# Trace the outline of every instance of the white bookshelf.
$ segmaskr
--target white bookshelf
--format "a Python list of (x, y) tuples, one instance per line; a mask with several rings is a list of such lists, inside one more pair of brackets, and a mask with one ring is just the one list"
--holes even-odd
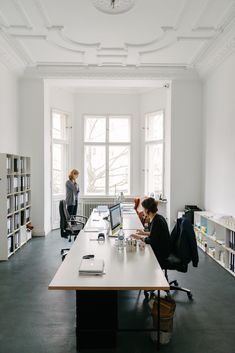
[(0, 260), (6, 260), (25, 244), (32, 236), (31, 231), (27, 229), (27, 224), (30, 224), (31, 202), (31, 185), (30, 187), (31, 177), (30, 158), (28, 157), (0, 153), (0, 193), (1, 197), (0, 210)]
[(219, 215), (211, 212), (201, 211), (195, 211), (194, 214), (194, 228), (196, 236), (198, 246), (210, 256), (219, 264), (223, 267), (230, 273), (235, 277), (235, 220), (232, 216)]

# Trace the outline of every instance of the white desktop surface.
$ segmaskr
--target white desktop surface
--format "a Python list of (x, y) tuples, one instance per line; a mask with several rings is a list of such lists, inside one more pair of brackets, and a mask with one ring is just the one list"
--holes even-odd
[[(107, 229), (110, 225), (109, 221), (104, 220), (103, 217), (108, 215), (107, 214), (107, 213), (102, 214), (101, 212), (100, 214), (97, 212), (92, 212), (92, 213), (88, 220), (86, 224), (85, 229), (89, 229), (91, 230), (93, 228), (97, 229), (97, 228), (101, 231)], [(123, 221), (123, 229), (129, 229), (134, 230), (139, 229), (143, 229), (143, 226), (139, 218), (136, 213), (123, 213), (123, 217), (122, 215)]]
[[(115, 245), (115, 238), (111, 238), (107, 237), (103, 243), (90, 239), (88, 232), (81, 231), (68, 254), (65, 258), (50, 284), (48, 289), (77, 290), (136, 290), (140, 289), (149, 290), (169, 290), (169, 285), (159, 264), (152, 250), (150, 245), (146, 245), (145, 250), (142, 251), (137, 248), (136, 252), (127, 252), (125, 247), (123, 251), (119, 251)], [(104, 259), (105, 265), (104, 269), (105, 274), (101, 276), (80, 276), (78, 270), (83, 255), (94, 254), (96, 258)], [(133, 224), (137, 223), (140, 229), (137, 214), (132, 219), (132, 215), (128, 215), (130, 229), (134, 229)], [(93, 232), (92, 237), (95, 237)]]

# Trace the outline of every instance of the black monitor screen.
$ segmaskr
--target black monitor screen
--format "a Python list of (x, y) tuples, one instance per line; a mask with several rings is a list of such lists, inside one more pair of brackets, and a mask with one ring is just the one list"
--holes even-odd
[(119, 226), (121, 225), (121, 211), (120, 204), (116, 204), (116, 205), (110, 207), (109, 210), (110, 216), (111, 230), (113, 230)]

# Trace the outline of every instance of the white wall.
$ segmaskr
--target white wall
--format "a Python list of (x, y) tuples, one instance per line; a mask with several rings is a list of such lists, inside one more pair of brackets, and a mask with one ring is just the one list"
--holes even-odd
[(19, 126), (19, 112), (18, 89), (18, 77), (9, 71), (0, 63), (0, 129), (1, 133), (0, 142), (0, 153), (6, 153), (19, 154), (19, 136), (18, 132)]
[(73, 108), (74, 102), (73, 95), (62, 89), (52, 88), (43, 80), (35, 79), (22, 79), (20, 82), (20, 138), (21, 143), (20, 146), (21, 153), (29, 156), (33, 159), (31, 164), (32, 170), (32, 222), (34, 226), (34, 235), (45, 235), (51, 230), (51, 110), (52, 108), (64, 111), (73, 114)]
[[(140, 188), (141, 194), (139, 195), (144, 195), (144, 174), (145, 163), (144, 165), (145, 157), (144, 155), (145, 149), (144, 143), (145, 139), (145, 130), (143, 129), (145, 126), (145, 114), (148, 113), (154, 112), (159, 110), (163, 110), (165, 115), (165, 128), (164, 130), (165, 136), (169, 136), (167, 134), (166, 128), (168, 128), (168, 123), (167, 125), (166, 119), (168, 119), (168, 112), (169, 106), (167, 106), (167, 94), (168, 89), (164, 88), (158, 88), (146, 93), (141, 95), (141, 128), (140, 132), (141, 140), (141, 166), (140, 170), (141, 176), (141, 190)], [(164, 197), (168, 198), (167, 187), (164, 179)], [(165, 170), (166, 175), (170, 171)], [(167, 153), (168, 149), (165, 149), (165, 153)], [(169, 141), (167, 138), (166, 142), (169, 143)], [(165, 166), (168, 167), (167, 163)]]
[(139, 136), (140, 126), (140, 121), (139, 117), (140, 111), (140, 97), (136, 94), (118, 94), (106, 93), (104, 94), (94, 93), (92, 94), (77, 94), (75, 99), (76, 113), (76, 118), (74, 122), (74, 131), (75, 147), (76, 155), (74, 159), (75, 166), (81, 171), (81, 176), (79, 182), (83, 190), (83, 145), (78, 142), (83, 140), (82, 139), (83, 124), (82, 123), (84, 114), (130, 114), (132, 117), (132, 128), (133, 144), (132, 155), (133, 159), (132, 168), (134, 176), (133, 179), (133, 183), (131, 186), (133, 195), (139, 194), (140, 184), (140, 160), (139, 156), (140, 150)]
[(19, 130), (20, 138), (20, 153), (31, 157), (31, 168), (32, 174), (31, 187), (32, 211), (31, 216), (34, 227), (34, 235), (42, 235), (46, 234), (44, 212), (45, 203), (44, 192), (44, 87), (43, 80), (23, 79), (20, 82), (19, 93), (20, 91), (20, 126)]
[(202, 87), (200, 81), (172, 81), (171, 112), (171, 193), (170, 198), (171, 202), (170, 207), (171, 226), (173, 226), (173, 221), (177, 216), (177, 212), (183, 209), (186, 204), (202, 206)]
[(204, 144), (205, 148), (204, 167), (205, 198), (204, 203), (205, 208), (214, 212), (231, 215), (235, 217), (235, 130), (235, 97), (234, 93), (235, 73), (235, 52), (222, 64), (216, 70), (206, 81), (204, 87)]

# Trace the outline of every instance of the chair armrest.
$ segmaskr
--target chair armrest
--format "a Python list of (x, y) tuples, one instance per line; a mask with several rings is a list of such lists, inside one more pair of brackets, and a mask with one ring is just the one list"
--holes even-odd
[(82, 218), (86, 220), (87, 222), (88, 217), (80, 215), (73, 216), (76, 218)]
[(75, 220), (71, 219), (73, 220), (68, 220), (67, 222), (69, 226), (71, 226), (79, 224), (83, 225), (84, 228), (85, 224), (85, 223), (81, 221)]

